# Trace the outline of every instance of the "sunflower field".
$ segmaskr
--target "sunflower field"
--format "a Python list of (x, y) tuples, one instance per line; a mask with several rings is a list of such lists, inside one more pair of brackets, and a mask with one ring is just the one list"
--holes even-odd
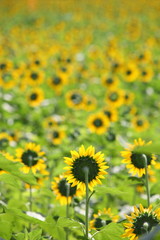
[(0, 185), (0, 240), (154, 240), (160, 240), (160, 83), (160, 2), (156, 0), (137, 0), (133, 1), (123, 0), (16, 0), (0, 0), (0, 7)]

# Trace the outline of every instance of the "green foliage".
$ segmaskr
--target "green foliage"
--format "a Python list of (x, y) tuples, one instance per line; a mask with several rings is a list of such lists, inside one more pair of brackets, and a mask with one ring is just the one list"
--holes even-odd
[(113, 239), (120, 240), (122, 239), (121, 235), (122, 235), (124, 231), (122, 225), (120, 224), (114, 223), (110, 223), (110, 224), (104, 227), (98, 232), (94, 234), (94, 239), (97, 240), (105, 240), (103, 239), (111, 240)]
[(16, 177), (21, 180), (27, 183), (33, 185), (31, 184), (36, 184), (36, 181), (32, 172), (30, 172), (27, 174), (25, 174), (19, 169), (23, 167), (23, 165), (21, 163), (8, 160), (3, 156), (0, 153), (0, 165), (2, 169), (6, 171), (12, 175), (14, 176), (12, 177), (6, 176), (1, 176), (2, 179), (6, 182), (10, 184), (12, 184), (11, 183), (13, 179), (13, 183), (12, 183), (14, 186), (14, 183), (17, 184), (16, 182), (16, 178), (13, 178)]

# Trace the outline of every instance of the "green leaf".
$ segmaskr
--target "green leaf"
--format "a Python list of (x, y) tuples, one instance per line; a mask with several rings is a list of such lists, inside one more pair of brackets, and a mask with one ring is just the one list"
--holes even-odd
[(15, 235), (16, 239), (17, 240), (24, 240), (25, 238), (25, 234), (23, 233), (19, 233)]
[(40, 220), (33, 217), (29, 216), (21, 211), (22, 210), (16, 209), (6, 209), (6, 213), (8, 213), (17, 218), (22, 219), (30, 223), (36, 224), (40, 224), (44, 222)]
[(160, 155), (160, 144), (158, 143), (152, 143), (152, 144), (145, 146), (141, 146), (141, 147), (136, 149), (137, 152), (144, 154), (155, 154)]
[(81, 228), (82, 229), (83, 228), (83, 224), (82, 224), (79, 222), (72, 219), (69, 219), (65, 217), (60, 217), (57, 222), (57, 226), (66, 227), (73, 228), (71, 227), (76, 228)]
[(122, 235), (124, 233), (124, 229), (121, 224), (114, 223), (110, 223), (110, 224), (101, 229), (100, 231), (94, 234), (94, 239), (97, 240), (105, 240), (103, 239), (110, 240), (122, 240), (121, 234)]
[(42, 232), (42, 229), (35, 229), (37, 230), (33, 230), (33, 231), (29, 233), (29, 240), (40, 240)]
[(112, 187), (114, 188), (110, 187), (107, 187), (103, 185), (101, 186), (99, 186), (95, 187), (95, 190), (96, 194), (102, 195), (108, 193), (112, 195), (119, 195), (117, 196), (122, 195), (126, 195), (127, 197), (128, 193), (127, 192), (123, 192), (119, 190), (117, 189), (119, 188)]
[(14, 176), (10, 174), (4, 173), (5, 174), (1, 174), (0, 177), (0, 181), (4, 182), (12, 186), (13, 187), (19, 188), (19, 183), (18, 185), (17, 177), (14, 177)]
[(10, 240), (12, 233), (12, 222), (6, 221), (1, 220), (0, 225), (0, 237), (4, 238), (6, 240)]
[(16, 162), (8, 160), (0, 153), (0, 163), (1, 169), (2, 169), (17, 177), (23, 181), (29, 184), (34, 185), (37, 183), (35, 178), (34, 177), (33, 173), (31, 171), (27, 174), (24, 173), (20, 170), (23, 166), (24, 165), (19, 162)]
[(52, 216), (48, 216), (45, 221), (42, 221), (33, 217), (29, 216), (21, 211), (22, 210), (16, 209), (6, 209), (6, 212), (19, 219), (23, 219), (26, 222), (34, 224), (38, 224), (41, 228), (53, 237), (57, 239), (58, 240), (64, 239), (65, 233), (62, 227), (58, 226), (56, 226), (56, 223)]

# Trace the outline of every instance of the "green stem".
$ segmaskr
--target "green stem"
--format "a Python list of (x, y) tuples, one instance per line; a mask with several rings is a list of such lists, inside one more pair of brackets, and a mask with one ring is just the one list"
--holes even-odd
[(29, 185), (29, 210), (32, 211), (32, 187), (33, 186)]
[(147, 158), (145, 154), (142, 154), (143, 158), (144, 158), (145, 166), (145, 182), (147, 194), (147, 198), (148, 208), (150, 204), (150, 192), (149, 188), (148, 173), (148, 169)]
[[(67, 199), (66, 212), (66, 217), (69, 218), (69, 204), (68, 200), (70, 192), (70, 184), (68, 183), (66, 183), (66, 189), (67, 189), (66, 193), (67, 197), (66, 195)], [(66, 228), (66, 240), (68, 240), (69, 231), (68, 230), (70, 229)]]
[(89, 171), (88, 167), (85, 167), (84, 170), (85, 174), (85, 178), (86, 192), (86, 204), (85, 208), (86, 206), (85, 211), (85, 220), (86, 234), (86, 239), (88, 240), (88, 224), (89, 226), (88, 221), (88, 217), (89, 203), (89, 194), (88, 181), (88, 177)]

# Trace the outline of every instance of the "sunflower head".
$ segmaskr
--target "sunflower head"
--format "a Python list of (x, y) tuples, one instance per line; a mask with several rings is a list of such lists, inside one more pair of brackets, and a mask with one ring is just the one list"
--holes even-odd
[(6, 132), (1, 132), (0, 135), (0, 150), (1, 150), (9, 146), (9, 144), (12, 140), (12, 137)]
[(120, 89), (115, 89), (111, 91), (107, 94), (106, 101), (107, 104), (113, 107), (117, 107), (115, 108), (119, 107), (124, 104), (124, 100), (123, 95), (124, 97), (124, 91)]
[(118, 120), (118, 112), (116, 108), (110, 107), (108, 106), (104, 108), (103, 111), (105, 115), (106, 115), (110, 122), (114, 122)]
[[(144, 146), (151, 144), (151, 141), (147, 143), (145, 143), (145, 141), (140, 138), (138, 140), (134, 140), (134, 144), (130, 144), (128, 148), (124, 151), (121, 152), (121, 156), (125, 158), (122, 161), (122, 163), (125, 163), (127, 168), (131, 170), (129, 172), (133, 174), (131, 175), (135, 175), (138, 174), (139, 177), (142, 177), (145, 172), (145, 162), (143, 154), (139, 152), (140, 148)], [(145, 154), (147, 159), (147, 164), (149, 168), (151, 164), (152, 165), (155, 164), (156, 156), (153, 154)]]
[(95, 109), (97, 105), (97, 103), (96, 98), (95, 98), (91, 96), (87, 95), (85, 101), (85, 110), (87, 111), (91, 111)]
[(109, 125), (109, 121), (107, 117), (103, 112), (98, 112), (100, 113), (92, 114), (90, 115), (87, 121), (88, 129), (89, 127), (90, 131), (98, 134), (101, 134), (105, 133)]
[(49, 135), (49, 138), (52, 143), (52, 144), (57, 145), (61, 144), (61, 143), (65, 137), (66, 136), (65, 131), (58, 127), (54, 128), (53, 128)]
[(106, 170), (108, 167), (105, 162), (104, 160), (104, 156), (101, 152), (95, 153), (95, 149), (92, 145), (86, 149), (85, 149), (83, 145), (79, 148), (79, 151), (71, 151), (71, 158), (67, 157), (64, 158), (66, 163), (70, 166), (65, 167), (68, 171), (66, 172), (65, 177), (66, 177), (68, 182), (72, 184), (71, 187), (78, 186), (76, 187), (83, 189), (81, 190), (85, 190), (86, 185), (85, 178), (85, 171), (87, 168), (88, 172), (88, 185), (91, 191), (92, 189), (93, 191), (93, 187), (98, 184), (101, 184), (100, 178), (104, 178), (105, 173), (106, 174), (107, 174)]
[(109, 89), (111, 89), (117, 87), (119, 81), (118, 78), (117, 78), (114, 76), (106, 76), (102, 78), (102, 82), (104, 86), (105, 86)]
[(109, 207), (108, 209), (104, 208), (103, 211), (99, 210), (97, 215), (96, 213), (95, 215), (94, 213), (93, 218), (90, 222), (90, 227), (91, 229), (100, 230), (100, 228), (106, 225), (107, 225), (112, 222), (117, 222), (119, 218), (119, 216), (118, 215), (114, 215), (111, 211), (111, 210)]
[(147, 130), (149, 127), (149, 123), (147, 119), (146, 120), (144, 116), (135, 116), (132, 121), (132, 124), (134, 128), (137, 132), (141, 132)]
[(30, 169), (33, 173), (37, 173), (35, 172), (40, 171), (46, 168), (46, 166), (43, 159), (42, 159), (45, 153), (40, 149), (40, 145), (36, 145), (35, 143), (30, 142), (26, 144), (24, 149), (22, 148), (20, 148), (16, 149), (16, 161), (18, 161), (24, 164), (24, 165), (21, 170), (25, 173), (28, 173)]
[(28, 94), (27, 99), (30, 106), (35, 107), (39, 106), (42, 102), (44, 99), (44, 93), (42, 89), (40, 88), (34, 88), (36, 89), (32, 89), (32, 91)]
[(67, 78), (61, 74), (57, 75), (55, 75), (49, 78), (48, 83), (50, 87), (58, 93), (62, 90), (63, 86), (67, 83)]
[(153, 227), (155, 227), (160, 221), (160, 208), (159, 208), (154, 211), (153, 212), (152, 207), (150, 204), (149, 208), (145, 208), (140, 204), (139, 208), (138, 209), (135, 205), (134, 210), (135, 211), (131, 213), (131, 216), (126, 216), (128, 223), (124, 223), (125, 229), (125, 233), (121, 236), (125, 238), (126, 237), (130, 238), (130, 240), (137, 240), (139, 237), (140, 236), (151, 231)]
[(29, 84), (29, 85), (36, 86), (42, 83), (44, 79), (44, 75), (43, 72), (38, 70), (32, 69), (31, 71), (27, 73), (27, 80)]
[(72, 90), (68, 92), (67, 91), (66, 98), (66, 103), (70, 108), (77, 109), (83, 109), (85, 105), (86, 99), (86, 97), (83, 92), (78, 89), (73, 89), (75, 90)]
[(74, 197), (80, 197), (85, 194), (84, 193), (82, 190), (78, 189), (77, 188), (76, 186), (72, 187), (70, 183), (68, 183), (68, 182), (64, 176), (65, 175), (60, 175), (59, 177), (55, 177), (53, 182), (51, 182), (52, 186), (51, 187), (53, 191), (56, 196), (56, 199), (59, 200), (61, 205), (64, 205), (68, 203), (71, 203), (71, 201), (73, 198)]

